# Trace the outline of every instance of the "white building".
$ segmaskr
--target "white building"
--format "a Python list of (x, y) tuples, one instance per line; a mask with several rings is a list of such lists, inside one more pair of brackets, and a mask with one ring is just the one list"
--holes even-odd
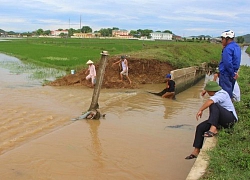
[(155, 32), (151, 33), (150, 32), (151, 39), (158, 40), (172, 40), (172, 37), (173, 35), (169, 33)]

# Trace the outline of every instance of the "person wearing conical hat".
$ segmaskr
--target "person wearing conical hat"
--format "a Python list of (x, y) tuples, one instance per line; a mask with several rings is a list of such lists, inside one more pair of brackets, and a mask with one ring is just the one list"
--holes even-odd
[(226, 91), (222, 89), (216, 81), (208, 81), (204, 89), (206, 92), (210, 97), (205, 103), (201, 106), (196, 115), (197, 120), (202, 117), (203, 113), (204, 110), (208, 108), (209, 110), (209, 115), (208, 119), (200, 123), (196, 128), (195, 136), (193, 145), (194, 149), (192, 153), (184, 159), (193, 159), (197, 157), (203, 145), (204, 138), (207, 137), (207, 138), (215, 136), (218, 132), (218, 128), (220, 127), (225, 128), (231, 128), (238, 120), (237, 114), (236, 113), (235, 108), (229, 95)]
[(86, 76), (86, 80), (90, 80), (91, 78), (91, 87), (95, 87), (94, 86), (96, 82), (96, 72), (95, 65), (93, 64), (94, 62), (90, 60), (88, 60), (86, 64), (88, 65), (88, 69), (86, 70), (85, 74), (89, 74)]

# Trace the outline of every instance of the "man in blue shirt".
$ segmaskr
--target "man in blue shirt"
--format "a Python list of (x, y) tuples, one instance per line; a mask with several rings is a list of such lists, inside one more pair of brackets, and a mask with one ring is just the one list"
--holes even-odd
[(233, 127), (234, 123), (238, 121), (238, 118), (233, 104), (230, 98), (228, 93), (219, 86), (217, 82), (213, 81), (209, 81), (204, 88), (205, 92), (209, 94), (210, 98), (201, 106), (196, 115), (197, 120), (202, 117), (203, 111), (208, 108), (209, 108), (209, 118), (206, 120), (200, 123), (196, 128), (195, 137), (193, 145), (194, 149), (192, 153), (184, 159), (193, 159), (197, 157), (203, 145), (204, 137), (212, 137), (217, 134), (219, 126), (223, 127), (224, 128), (228, 128)]
[(233, 97), (233, 91), (236, 78), (237, 80), (238, 75), (237, 73), (239, 69), (241, 60), (241, 49), (239, 45), (234, 41), (235, 33), (231, 30), (227, 30), (221, 34), (223, 48), (221, 62), (220, 60), (219, 67), (220, 75), (219, 84), (222, 88), (224, 90), (228, 93), (231, 98)]

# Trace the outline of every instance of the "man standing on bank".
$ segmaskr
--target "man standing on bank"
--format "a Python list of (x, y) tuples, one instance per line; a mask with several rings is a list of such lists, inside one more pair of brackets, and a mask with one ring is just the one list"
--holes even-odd
[(121, 81), (123, 81), (123, 75), (125, 75), (127, 79), (128, 79), (130, 84), (131, 84), (131, 81), (128, 75), (128, 62), (126, 58), (124, 57), (126, 56), (121, 56), (121, 59), (112, 64), (112, 66), (118, 63), (121, 63), (122, 68), (122, 72), (121, 70), (120, 75)]
[(219, 125), (220, 126), (224, 128), (231, 128), (238, 120), (238, 118), (233, 104), (231, 99), (230, 98), (228, 93), (219, 86), (217, 82), (213, 81), (209, 81), (206, 85), (204, 89), (209, 95), (210, 97), (201, 107), (198, 112), (197, 111), (196, 118), (197, 120), (202, 117), (203, 111), (208, 108), (209, 108), (209, 116), (208, 120), (206, 120), (200, 123), (196, 128), (195, 137), (193, 145), (194, 149), (192, 153), (184, 159), (193, 159), (197, 157), (203, 145), (204, 137), (211, 137), (215, 136), (218, 132)]
[(225, 90), (229, 95), (231, 99), (233, 96), (233, 91), (235, 82), (238, 76), (237, 73), (239, 69), (241, 60), (241, 49), (239, 45), (234, 41), (235, 33), (231, 30), (226, 30), (228, 31), (224, 31), (221, 35), (222, 45), (224, 47), (222, 52), (222, 56), (221, 60), (219, 64), (219, 73), (220, 71), (219, 85), (223, 88), (221, 89)]

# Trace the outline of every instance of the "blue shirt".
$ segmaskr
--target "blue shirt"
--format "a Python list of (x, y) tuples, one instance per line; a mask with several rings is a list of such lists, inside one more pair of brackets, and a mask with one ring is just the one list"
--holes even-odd
[(221, 89), (222, 90), (217, 91), (214, 95), (210, 97), (211, 101), (212, 99), (214, 103), (218, 103), (221, 106), (229, 111), (233, 112), (234, 115), (237, 120), (238, 120), (238, 118), (233, 104), (231, 99), (229, 95), (225, 90)]
[(225, 46), (224, 50), (223, 48), (222, 57), (219, 66), (219, 68), (220, 74), (225, 75), (230, 77), (234, 77), (236, 72), (237, 72), (240, 66), (241, 58), (241, 49), (239, 45), (235, 42), (233, 41), (231, 42)]

